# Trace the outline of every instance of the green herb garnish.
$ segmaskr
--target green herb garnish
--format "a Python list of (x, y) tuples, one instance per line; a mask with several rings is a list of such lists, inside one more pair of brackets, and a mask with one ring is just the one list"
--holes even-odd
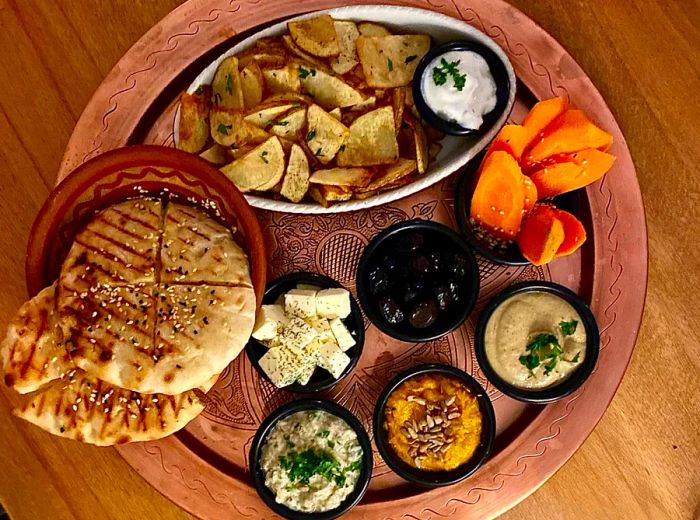
[(527, 354), (519, 357), (519, 362), (531, 371), (544, 363), (545, 375), (547, 375), (555, 368), (563, 353), (563, 351), (555, 335), (543, 333), (535, 336), (531, 342), (526, 346)]
[(225, 135), (229, 135), (228, 130), (232, 129), (232, 125), (227, 125), (223, 123), (220, 123), (217, 128), (218, 132)]
[(307, 485), (312, 477), (317, 474), (329, 481), (336, 481), (340, 480), (345, 481), (344, 473), (339, 463), (331, 454), (324, 451), (308, 449), (302, 452), (290, 452), (285, 456), (280, 456), (279, 460), (282, 468), (287, 471), (288, 477), (292, 483), (298, 482)]
[(448, 76), (452, 78), (456, 89), (462, 91), (466, 82), (466, 74), (460, 74), (457, 67), (461, 61), (448, 62), (443, 58), (441, 58), (441, 62), (439, 67), (434, 67), (432, 71), (434, 83), (439, 86), (445, 84), (447, 81)]
[(283, 121), (279, 121), (274, 123), (274, 125), (279, 126), (286, 126), (290, 123), (288, 121), (284, 120)]
[(316, 131), (312, 130), (307, 133), (306, 140), (307, 142), (312, 140), (314, 139), (316, 135)]
[(387, 59), (387, 66), (389, 71), (393, 71), (393, 63), (391, 59)]
[(203, 93), (203, 88), (201, 85), (197, 87), (195, 91), (195, 94), (200, 95)]
[(318, 435), (323, 438), (327, 438), (330, 434), (330, 431), (326, 430), (322, 431), (318, 434)]
[(298, 74), (301, 79), (306, 79), (309, 75), (314, 76), (316, 75), (316, 70), (314, 69), (304, 69), (306, 68), (300, 66), (298, 70)]
[(569, 362), (573, 363), (577, 363), (579, 360), (581, 352), (580, 351), (576, 353), (576, 354)]
[(417, 58), (417, 55), (410, 55), (405, 58), (405, 64), (411, 63), (413, 61)]
[(266, 151), (262, 151), (260, 154), (260, 158), (262, 159), (264, 163), (268, 164), (269, 162), (266, 156), (269, 153)]
[(233, 95), (233, 82), (232, 75), (230, 74), (226, 74), (226, 86), (225, 88), (227, 92), (231, 95)]
[(576, 330), (578, 324), (577, 320), (573, 320), (569, 321), (561, 321), (559, 324), (560, 329), (565, 336), (570, 336), (574, 334)]
[(335, 446), (335, 445), (334, 441), (328, 440), (327, 443), (327, 445), (329, 449), (333, 449)]

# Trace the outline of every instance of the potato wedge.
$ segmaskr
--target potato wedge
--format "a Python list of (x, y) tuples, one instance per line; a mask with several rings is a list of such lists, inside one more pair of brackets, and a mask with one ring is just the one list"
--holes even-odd
[(247, 67), (250, 63), (255, 62), (262, 68), (278, 68), (284, 66), (290, 57), (284, 52), (268, 52), (270, 51), (261, 52), (257, 49), (250, 49), (239, 54), (239, 67), (242, 68)]
[(209, 117), (211, 101), (211, 89), (209, 85), (204, 85), (197, 88), (193, 94), (183, 93), (180, 98), (180, 118), (179, 123), (177, 148), (192, 153), (198, 153), (204, 148), (209, 138)]
[(336, 119), (340, 121), (342, 117), (342, 112), (340, 108), (338, 107), (336, 107), (336, 108), (328, 112), (328, 113)]
[(284, 174), (285, 162), (284, 152), (278, 138), (274, 136), (255, 148), (246, 155), (219, 169), (230, 178), (242, 192), (247, 192), (255, 190), (263, 191), (274, 187), (282, 178)]
[(244, 106), (245, 109), (250, 109), (256, 106), (262, 101), (264, 84), (264, 78), (261, 70), (259, 66), (256, 62), (252, 62), (241, 70), (241, 86), (243, 94)]
[(305, 51), (295, 43), (291, 36), (285, 34), (282, 39), (285, 49), (295, 56), (299, 58), (304, 62), (308, 64), (324, 70), (328, 70), (327, 64), (320, 59)]
[(256, 109), (245, 116), (244, 120), (260, 128), (266, 128), (274, 121), (294, 108), (294, 104), (273, 104), (271, 105), (259, 105)]
[(358, 56), (363, 68), (367, 83), (370, 87), (381, 88), (387, 88), (405, 86), (411, 82), (417, 65), (420, 60), (428, 51), (430, 47), (430, 36), (421, 34), (413, 35), (367, 36), (361, 35), (356, 42)]
[(345, 148), (339, 151), (337, 158), (337, 166), (366, 166), (392, 163), (398, 159), (398, 146), (394, 124), (393, 110), (391, 106), (385, 106), (367, 113), (357, 118), (350, 126), (350, 135), (345, 144)]
[(307, 158), (301, 147), (295, 144), (291, 148), (287, 167), (280, 190), (280, 194), (292, 202), (298, 203), (303, 199), (307, 192), (309, 187), (309, 166)]
[(210, 129), (211, 135), (215, 142), (223, 146), (232, 146), (239, 147), (248, 144), (259, 144), (268, 138), (269, 134), (260, 128), (244, 120), (243, 114), (238, 110), (222, 108), (213, 108), (210, 113)]
[(231, 159), (235, 160), (241, 158), (247, 154), (254, 149), (258, 145), (247, 144), (242, 146), (234, 148), (227, 149), (227, 154), (229, 155), (230, 159), (225, 162), (225, 164), (229, 163)]
[(366, 98), (362, 93), (351, 86), (342, 79), (321, 70), (302, 65), (298, 65), (298, 75), (301, 82), (302, 89), (312, 97), (323, 109), (330, 110), (337, 107), (348, 107), (361, 103)]
[(301, 85), (297, 65), (293, 64), (289, 64), (283, 67), (274, 69), (262, 69), (263, 76), (265, 80), (265, 84), (269, 92), (273, 94), (292, 92), (301, 92)]
[(356, 24), (351, 21), (341, 21), (335, 20), (334, 25), (337, 37), (339, 49), (339, 55), (330, 59), (331, 67), (335, 73), (342, 75), (351, 71), (359, 62), (357, 55), (355, 43), (360, 34)]
[(347, 127), (327, 112), (317, 105), (311, 105), (307, 111), (308, 131), (306, 137), (306, 141), (309, 148), (313, 151), (314, 155), (322, 164), (326, 164), (334, 158), (350, 133)]
[(244, 102), (238, 58), (233, 55), (224, 59), (217, 68), (212, 84), (212, 99), (214, 106), (236, 109), (244, 109)]
[(371, 182), (372, 176), (371, 170), (364, 168), (333, 168), (324, 170), (317, 170), (309, 178), (310, 183), (336, 186), (353, 187), (357, 188), (366, 186)]
[(415, 160), (409, 159), (399, 158), (395, 163), (382, 167), (374, 176), (371, 182), (365, 187), (356, 189), (356, 192), (367, 192), (381, 190), (386, 186), (393, 184), (416, 171), (417, 165)]
[(287, 25), (291, 36), (296, 44), (306, 51), (316, 56), (323, 57), (337, 56), (339, 53), (339, 48), (333, 19), (328, 13), (305, 20), (288, 22)]
[(352, 189), (341, 186), (323, 185), (310, 185), (308, 192), (309, 196), (324, 207), (329, 207), (334, 202), (340, 202), (350, 200), (352, 197), (353, 193)]
[(405, 88), (401, 87), (392, 89), (391, 94), (392, 102), (392, 106), (394, 114), (395, 130), (397, 137), (402, 122), (402, 118), (405, 106), (405, 99), (406, 97)]
[(217, 166), (223, 165), (229, 162), (229, 148), (222, 146), (217, 143), (211, 146), (199, 154), (199, 156)]
[(410, 111), (404, 111), (403, 119), (413, 132), (413, 136), (415, 149), (415, 155), (418, 171), (420, 174), (424, 174), (427, 170), (428, 165), (430, 161), (428, 150), (428, 142), (424, 128), (421, 124), (413, 115)]
[(361, 35), (368, 36), (387, 36), (391, 35), (390, 31), (383, 26), (372, 22), (363, 22), (358, 25), (358, 29)]
[(289, 139), (297, 139), (301, 137), (302, 131), (305, 128), (307, 120), (307, 109), (303, 106), (302, 108), (294, 109), (272, 122), (269, 129), (272, 134)]
[(349, 110), (355, 112), (366, 112), (375, 108), (377, 104), (377, 100), (376, 96), (369, 96), (362, 102), (356, 105), (352, 106)]
[(290, 93), (285, 93), (275, 94), (268, 97), (263, 101), (263, 104), (267, 105), (288, 103), (293, 105), (297, 108), (303, 104), (310, 105), (316, 102), (310, 97), (302, 94), (289, 92)]

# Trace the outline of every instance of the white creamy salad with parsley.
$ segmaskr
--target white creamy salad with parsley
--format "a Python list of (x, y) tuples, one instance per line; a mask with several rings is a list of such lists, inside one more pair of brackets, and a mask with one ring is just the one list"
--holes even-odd
[(343, 419), (322, 410), (294, 412), (275, 424), (262, 447), (260, 464), (265, 477), (265, 484), (275, 495), (277, 502), (297, 511), (306, 512), (322, 512), (336, 509), (355, 488), (361, 472), (363, 451), (355, 432)]

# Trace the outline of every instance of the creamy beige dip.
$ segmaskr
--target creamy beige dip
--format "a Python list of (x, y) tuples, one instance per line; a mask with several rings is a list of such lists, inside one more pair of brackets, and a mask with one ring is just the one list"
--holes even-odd
[[(309, 512), (322, 512), (337, 508), (354, 489), (360, 476), (363, 452), (355, 431), (342, 419), (326, 411), (299, 411), (279, 421), (272, 429), (261, 451), (261, 467), (265, 476), (265, 484), (275, 495), (276, 501), (296, 511)], [(315, 467), (318, 471), (309, 470)]]
[[(580, 316), (570, 304), (558, 296), (547, 292), (531, 291), (514, 295), (499, 305), (488, 321), (485, 333), (485, 350), (488, 361), (498, 376), (515, 387), (526, 389), (541, 389), (556, 385), (570, 376), (572, 372), (577, 369), (586, 357), (586, 333)], [(538, 351), (528, 350), (527, 346), (543, 334), (554, 335), (562, 351), (553, 364), (554, 358), (545, 357), (552, 352), (551, 346), (539, 352), (543, 359), (536, 368), (527, 368), (527, 356), (536, 355)], [(575, 331), (568, 335), (564, 332), (571, 332), (570, 327), (562, 326), (562, 322), (570, 324), (576, 322)]]

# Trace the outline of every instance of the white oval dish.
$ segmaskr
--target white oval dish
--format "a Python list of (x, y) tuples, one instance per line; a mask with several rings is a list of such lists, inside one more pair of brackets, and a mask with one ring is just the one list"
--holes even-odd
[[(504, 64), (508, 74), (510, 85), (507, 106), (491, 130), (473, 145), (465, 149), (463, 137), (447, 136), (441, 141), (442, 149), (427, 173), (408, 185), (362, 200), (354, 200), (336, 203), (327, 208), (315, 203), (295, 203), (267, 198), (247, 193), (246, 198), (252, 206), (271, 211), (306, 214), (326, 214), (353, 211), (382, 205), (416, 193), (438, 182), (465, 165), (484, 148), (496, 135), (505, 122), (513, 106), (516, 88), (516, 77), (510, 62), (499, 46), (485, 34), (464, 22), (437, 12), (410, 7), (379, 5), (363, 5), (316, 11), (290, 19), (295, 20), (311, 18), (321, 13), (327, 13), (338, 19), (358, 21), (370, 21), (380, 23), (397, 32), (404, 33), (414, 32), (430, 34), (435, 45), (454, 40), (466, 40), (477, 41), (493, 50)], [(220, 62), (227, 57), (238, 53), (253, 45), (258, 38), (275, 36), (285, 33), (288, 19), (260, 31), (235, 45), (210, 64), (196, 77), (186, 91), (191, 94), (200, 84), (210, 84)], [(174, 139), (177, 144), (179, 124), (179, 106), (174, 121)]]

